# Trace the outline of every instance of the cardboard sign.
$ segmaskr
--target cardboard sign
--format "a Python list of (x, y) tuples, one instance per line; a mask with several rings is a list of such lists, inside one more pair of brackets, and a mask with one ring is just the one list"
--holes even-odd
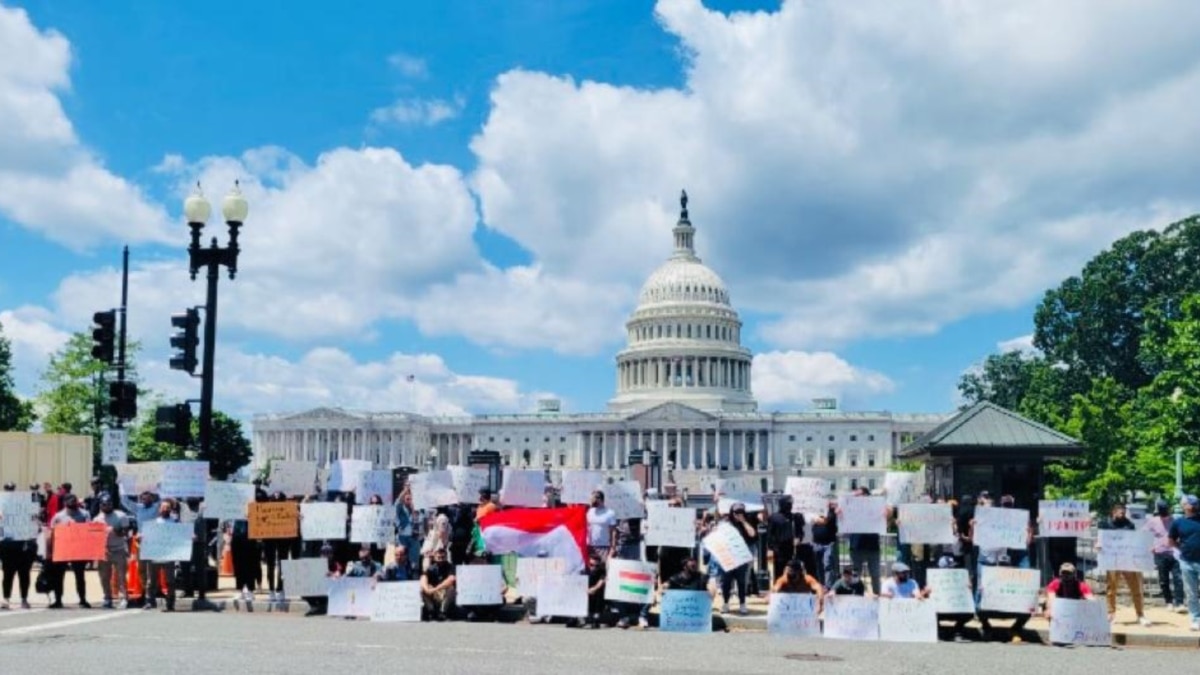
[(159, 494), (162, 477), (162, 462), (142, 462), (141, 463), (123, 464), (117, 465), (118, 483), (122, 494), (134, 497), (145, 492)]
[(129, 430), (125, 428), (119, 429), (105, 429), (102, 441), (102, 465), (116, 466), (128, 462), (128, 440)]
[(1085, 535), (1090, 531), (1091, 524), (1090, 505), (1087, 500), (1041, 500), (1038, 505), (1039, 521), (1038, 536), (1047, 538), (1064, 537), (1077, 537)]
[(413, 507), (418, 510), (432, 510), (440, 506), (451, 506), (459, 503), (459, 497), (454, 487), (451, 472), (439, 470), (408, 475), (407, 484), (412, 495)]
[(829, 481), (825, 479), (790, 476), (786, 479), (785, 492), (793, 498), (793, 511), (807, 515), (824, 515), (828, 512), (829, 500)]
[(201, 497), (205, 495), (206, 485), (209, 479), (209, 463), (205, 461), (170, 461), (161, 463), (161, 471), (160, 496), (178, 498)]
[(687, 508), (671, 507), (667, 501), (651, 501), (646, 504), (648, 514), (647, 523), (643, 529), (647, 546), (663, 546), (690, 549), (694, 548), (697, 540), (695, 510)]
[(703, 540), (703, 547), (709, 551), (719, 564), (722, 570), (731, 571), (742, 565), (753, 561), (754, 557), (748, 546), (743, 538), (733, 525), (727, 522), (722, 522), (708, 535)]
[(927, 504), (903, 503), (898, 506), (898, 520), (899, 540), (906, 544), (953, 544), (958, 538), (954, 535), (952, 510), (950, 504)]
[(328, 562), (323, 558), (303, 558), (299, 559), (280, 561), (284, 592), (289, 599), (296, 600), (308, 597), (328, 597), (331, 578), (328, 574)]
[(204, 518), (223, 520), (243, 520), (247, 519), (248, 505), (255, 499), (255, 486), (248, 484), (209, 481), (206, 485), (204, 499)]
[(480, 490), (489, 488), (489, 474), (488, 469), (463, 466), (450, 466), (447, 468), (451, 477), (453, 488), (457, 496), (458, 503), (467, 504), (478, 503)]
[(40, 504), (35, 500), (32, 491), (14, 491), (12, 492), (0, 492), (0, 540), (12, 540), (17, 541), (36, 539), (40, 528), (38, 519), (40, 511)]
[(1139, 572), (1155, 570), (1154, 558), (1151, 549), (1153, 545), (1153, 534), (1145, 530), (1098, 530), (1097, 568), (1102, 571), (1128, 571)]
[(826, 600), (824, 615), (824, 636), (828, 638), (854, 640), (879, 640), (879, 611), (877, 599), (846, 595), (835, 595)]
[(272, 492), (278, 491), (290, 497), (305, 497), (317, 492), (317, 467), (314, 462), (304, 461), (294, 461), (272, 460), (269, 477), (269, 485)]
[(500, 501), (505, 506), (520, 506), (538, 508), (545, 506), (545, 474), (541, 471), (505, 469), (503, 473), (503, 486), (500, 492)]
[(590, 504), (592, 492), (598, 489), (603, 489), (604, 481), (603, 472), (596, 470), (565, 470), (562, 475), (561, 501), (565, 504)]
[(660, 610), (660, 630), (664, 632), (689, 633), (710, 633), (712, 629), (712, 598), (706, 591), (684, 590), (666, 590), (662, 595)]
[(455, 567), (456, 583), (456, 601), (459, 606), (498, 605), (503, 604), (504, 585), (501, 565), (459, 565)]
[(371, 618), (372, 622), (419, 622), (423, 605), (419, 581), (406, 581), (404, 582), (389, 582), (377, 583), (374, 589)]
[(299, 537), (299, 513), (296, 502), (254, 502), (248, 505), (248, 522), (249, 538), (257, 540), (272, 539), (286, 539)]
[(981, 598), (979, 605), (980, 609), (1025, 614), (1031, 613), (1037, 605), (1040, 582), (1040, 571), (1035, 569), (1024, 569), (1009, 567), (984, 566), (981, 568), (980, 587)]
[(885, 498), (889, 506), (919, 502), (917, 488), (918, 474), (914, 472), (900, 472), (888, 471), (885, 475), (884, 488)]
[(964, 569), (930, 569), (926, 571), (927, 579), (927, 587), (930, 591), (930, 598), (939, 614), (974, 614), (976, 608), (970, 584), (969, 573)]
[(1002, 549), (1000, 548), (1026, 550), (1030, 515), (1028, 510), (981, 506), (976, 508), (973, 540), (976, 546), (983, 550)]
[(103, 523), (68, 523), (54, 526), (52, 531), (53, 547), (53, 561), (58, 562), (103, 560), (106, 556), (107, 526)]
[(300, 504), (300, 529), (302, 539), (308, 541), (331, 540), (343, 540), (347, 538), (347, 521), (349, 516), (346, 504), (339, 502), (312, 502)]
[(1077, 600), (1056, 598), (1053, 602), (1050, 626), (1050, 639), (1052, 643), (1107, 647), (1112, 645), (1111, 625), (1107, 616), (1107, 610), (1102, 602), (1094, 600)]
[(582, 618), (588, 615), (588, 576), (580, 574), (541, 575), (537, 582), (537, 611), (539, 616), (573, 617)]
[(567, 574), (567, 564), (565, 559), (559, 558), (518, 558), (517, 563), (517, 571), (518, 591), (522, 597), (537, 597), (537, 584), (539, 579), (544, 576), (561, 576)]
[(362, 473), (371, 470), (373, 466), (372, 462), (365, 460), (342, 459), (333, 463), (331, 469), (327, 485), (327, 491), (344, 492), (356, 492), (359, 488), (358, 481)]
[(817, 612), (817, 595), (809, 593), (784, 593), (774, 592), (770, 594), (767, 618), (768, 632), (777, 635), (793, 637), (815, 637), (821, 635), (821, 627)]
[(384, 545), (395, 541), (396, 525), (396, 517), (394, 507), (377, 505), (355, 506), (351, 514), (350, 541), (354, 543), (360, 543)]
[(371, 617), (373, 610), (373, 589), (375, 579), (367, 577), (342, 577), (329, 580), (328, 603), (327, 613), (331, 616), (356, 617)]
[(194, 531), (192, 524), (177, 522), (165, 522), (156, 520), (145, 523), (140, 529), (140, 546), (138, 555), (141, 560), (160, 562), (183, 562), (191, 560)]
[(886, 513), (887, 505), (884, 497), (868, 496), (842, 496), (839, 500), (840, 513), (838, 523), (839, 534), (886, 534)]
[(646, 515), (641, 485), (638, 481), (619, 481), (604, 486), (603, 491), (605, 495), (605, 504), (608, 508), (612, 509), (619, 520), (642, 518)]
[(740, 476), (717, 479), (715, 489), (719, 495), (718, 512), (727, 514), (733, 503), (740, 502), (744, 504), (748, 512), (760, 511), (764, 509), (762, 495), (762, 486), (761, 479), (751, 476)]
[(933, 643), (937, 642), (937, 622), (936, 607), (932, 602), (916, 599), (891, 598), (879, 600), (880, 640), (895, 642), (924, 642)]
[(605, 600), (640, 604), (649, 604), (653, 597), (656, 568), (654, 564), (640, 561), (609, 559), (607, 567), (605, 589)]
[(372, 496), (379, 496), (383, 504), (389, 505), (393, 503), (393, 480), (391, 470), (372, 470), (361, 472), (358, 481), (359, 488), (356, 492), (356, 501), (360, 504), (368, 504)]

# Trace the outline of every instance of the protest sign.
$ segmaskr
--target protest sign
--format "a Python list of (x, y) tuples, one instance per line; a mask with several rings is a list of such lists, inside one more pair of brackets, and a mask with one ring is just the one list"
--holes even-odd
[(1050, 625), (1050, 642), (1057, 644), (1074, 644), (1078, 645), (1108, 647), (1112, 645), (1111, 625), (1108, 619), (1107, 610), (1102, 602), (1094, 600), (1077, 600), (1057, 598), (1053, 601)]
[(383, 504), (393, 504), (393, 479), (391, 470), (384, 469), (382, 470), (370, 470), (361, 472), (358, 479), (358, 489), (355, 494), (357, 503), (362, 504), (368, 504), (372, 496), (378, 496)]
[(34, 498), (33, 491), (14, 491), (12, 492), (0, 492), (0, 539), (6, 539), (19, 541), (37, 539), (39, 528), (38, 518), (40, 511), (40, 505)]
[(134, 496), (147, 492), (158, 494), (162, 477), (162, 462), (142, 462), (140, 463), (120, 464), (116, 466), (118, 477), (118, 483), (122, 494)]
[(565, 504), (590, 504), (592, 492), (598, 489), (603, 489), (604, 477), (602, 471), (590, 470), (567, 470), (562, 473), (561, 501)]
[(317, 492), (316, 486), (317, 478), (317, 467), (314, 462), (300, 461), (271, 460), (269, 479), (269, 485), (272, 491), (279, 491), (290, 497), (304, 497)]
[(1040, 582), (1040, 570), (992, 566), (982, 566), (981, 570), (980, 585), (981, 598), (979, 605), (980, 609), (1026, 614), (1031, 612), (1037, 605)]
[(881, 640), (895, 642), (937, 642), (937, 618), (935, 604), (929, 601), (916, 599), (892, 598), (879, 600), (879, 628)]
[(953, 517), (950, 504), (927, 504), (903, 503), (898, 506), (898, 520), (899, 540), (906, 544), (953, 544), (957, 539), (953, 527)]
[(710, 633), (712, 629), (712, 598), (706, 591), (684, 590), (666, 590), (662, 595), (660, 610), (660, 630), (664, 632), (693, 633)]
[(307, 597), (328, 597), (331, 578), (328, 575), (328, 561), (323, 558), (302, 558), (298, 559), (280, 561), (284, 592), (289, 599), (296, 600)]
[(546, 485), (544, 472), (539, 470), (525, 470), (505, 469), (503, 473), (503, 484), (500, 494), (501, 503), (505, 506), (520, 506), (538, 508), (545, 506), (545, 489)]
[(582, 618), (588, 616), (588, 576), (581, 574), (554, 574), (539, 576), (536, 589), (537, 609), (538, 616), (571, 617)]
[(192, 546), (194, 533), (193, 524), (156, 520), (143, 524), (140, 528), (140, 540), (139, 559), (158, 562), (182, 562), (191, 560)]
[(729, 571), (752, 561), (754, 557), (742, 536), (735, 528), (735, 526), (727, 522), (722, 522), (709, 534), (703, 540), (703, 545), (713, 556), (723, 570)]
[(817, 596), (810, 593), (782, 593), (776, 592), (770, 594), (767, 618), (768, 633), (792, 637), (814, 637), (822, 635), (817, 612)]
[(125, 428), (117, 429), (104, 429), (102, 444), (102, 454), (101, 465), (114, 466), (128, 462), (128, 443), (129, 429)]
[(914, 472), (903, 472), (889, 471), (885, 473), (884, 490), (884, 495), (889, 506), (895, 506), (903, 504), (918, 502), (918, 492), (917, 488), (918, 474)]
[(248, 484), (208, 481), (205, 486), (204, 503), (204, 518), (220, 520), (243, 520), (247, 518), (248, 504), (255, 499), (255, 486)]
[(1027, 541), (1030, 515), (1028, 510), (1020, 509), (979, 506), (975, 510), (974, 544), (983, 550), (1007, 548), (1024, 550), (1027, 546)]
[(420, 591), (420, 581), (414, 581), (376, 583), (372, 604), (371, 621), (376, 622), (419, 622), (423, 604)]
[(458, 504), (459, 498), (454, 487), (452, 475), (449, 471), (438, 470), (408, 475), (407, 484), (412, 496), (414, 508), (418, 510), (431, 510), (441, 506), (448, 506)]
[(1091, 526), (1090, 503), (1085, 500), (1039, 500), (1038, 533), (1039, 537), (1051, 538), (1060, 537), (1079, 537), (1089, 532)]
[(640, 561), (609, 559), (605, 587), (605, 600), (648, 604), (652, 598), (656, 568), (654, 564)]
[(161, 463), (160, 496), (178, 498), (201, 497), (205, 495), (206, 485), (209, 479), (209, 463), (205, 461), (168, 461)]
[(637, 481), (619, 481), (604, 486), (603, 491), (605, 495), (605, 505), (613, 511), (619, 520), (644, 517), (645, 513), (641, 484)]
[(339, 502), (314, 502), (300, 504), (300, 522), (301, 538), (307, 541), (322, 540), (343, 540), (347, 538), (347, 528), (348, 512), (346, 504)]
[(480, 490), (489, 488), (489, 476), (488, 469), (463, 466), (449, 466), (448, 470), (451, 477), (453, 488), (456, 494), (458, 503), (473, 504), (478, 502)]
[(733, 503), (742, 502), (749, 513), (763, 510), (762, 485), (761, 479), (753, 476), (738, 476), (717, 479), (715, 488), (719, 496), (718, 509), (719, 513), (728, 513)]
[(566, 559), (561, 558), (517, 558), (517, 570), (518, 592), (522, 597), (537, 597), (537, 582), (543, 576), (565, 575), (567, 571)]
[(52, 561), (57, 562), (104, 560), (106, 553), (107, 527), (104, 523), (69, 523), (54, 526), (52, 532)]
[(501, 565), (459, 565), (455, 567), (456, 581), (456, 602), (460, 606), (497, 605), (503, 604), (503, 593), (505, 586), (503, 579)]
[(327, 491), (342, 492), (355, 492), (359, 489), (358, 480), (363, 472), (370, 471), (373, 467), (372, 462), (365, 460), (341, 459), (332, 463), (327, 486)]
[(373, 608), (373, 588), (375, 580), (369, 577), (341, 577), (328, 580), (328, 603), (327, 612), (329, 616), (358, 617), (371, 617)]
[(886, 502), (883, 496), (848, 496), (839, 497), (839, 504), (841, 511), (838, 522), (838, 532), (846, 534), (882, 534), (886, 532)]
[(790, 476), (786, 479), (785, 492), (793, 498), (793, 512), (809, 515), (824, 515), (828, 512), (829, 498), (829, 481), (825, 479)]
[(248, 522), (249, 538), (257, 540), (270, 539), (285, 539), (297, 537), (299, 533), (299, 513), (296, 502), (251, 502), (248, 509)]
[(646, 546), (662, 546), (692, 549), (696, 543), (696, 518), (694, 509), (671, 507), (667, 501), (651, 501), (646, 503), (648, 515), (644, 533)]
[(877, 599), (847, 595), (835, 595), (826, 600), (824, 614), (824, 634), (826, 638), (856, 640), (879, 640), (879, 611)]
[(350, 541), (355, 543), (383, 545), (395, 541), (396, 527), (395, 507), (379, 505), (361, 505), (354, 507), (351, 513)]
[(1139, 572), (1155, 570), (1154, 557), (1151, 551), (1153, 544), (1153, 533), (1143, 530), (1106, 530), (1102, 529), (1098, 531), (1099, 537), (1097, 547), (1097, 568), (1102, 571), (1128, 571)]
[(927, 587), (930, 592), (930, 598), (936, 608), (937, 613), (948, 614), (973, 614), (976, 608), (970, 584), (968, 571), (964, 569), (940, 569), (932, 568), (926, 571), (927, 579)]

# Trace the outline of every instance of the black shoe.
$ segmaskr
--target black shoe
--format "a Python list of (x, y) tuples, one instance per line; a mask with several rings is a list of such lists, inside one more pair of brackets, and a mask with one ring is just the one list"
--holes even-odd
[(61, 601), (56, 601), (48, 606), (48, 609), (63, 609), (64, 607)]
[(174, 605), (169, 604), (161, 611), (166, 612), (175, 612), (175, 608)]
[(79, 604), (79, 607), (85, 609), (90, 609), (92, 606), (85, 600), (81, 600)]

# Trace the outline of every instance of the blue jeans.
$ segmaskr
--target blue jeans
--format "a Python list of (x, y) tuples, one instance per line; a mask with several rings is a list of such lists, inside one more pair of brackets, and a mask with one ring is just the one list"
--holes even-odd
[(830, 544), (812, 544), (817, 567), (813, 574), (827, 589), (835, 583), (840, 577), (840, 572), (838, 568), (839, 554), (838, 545), (836, 541)]
[(1192, 621), (1200, 621), (1200, 585), (1200, 561), (1195, 562), (1180, 560), (1180, 569), (1187, 601), (1188, 610)]

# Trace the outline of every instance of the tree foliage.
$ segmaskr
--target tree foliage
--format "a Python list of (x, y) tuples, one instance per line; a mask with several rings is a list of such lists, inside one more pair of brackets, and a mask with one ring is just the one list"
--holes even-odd
[[(217, 480), (225, 480), (250, 462), (252, 458), (252, 445), (245, 435), (240, 421), (218, 411), (214, 411), (213, 416), (212, 452), (207, 456), (201, 452), (197, 459), (208, 461), (211, 476)], [(198, 436), (198, 420), (194, 431)]]
[(2, 323), (0, 325), (0, 431), (26, 431), (33, 423), (35, 418), (32, 402), (24, 400), (16, 394), (14, 381), (12, 375), (12, 354), (10, 340), (4, 335)]

